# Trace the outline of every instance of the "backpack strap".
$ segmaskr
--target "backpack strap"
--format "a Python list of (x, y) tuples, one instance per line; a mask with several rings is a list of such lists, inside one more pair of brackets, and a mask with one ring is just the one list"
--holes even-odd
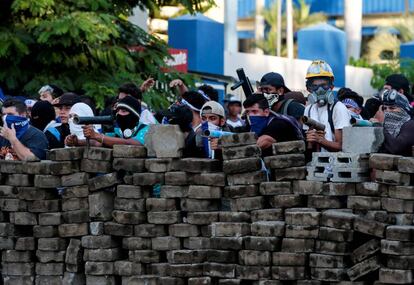
[(291, 102), (295, 100), (293, 99), (287, 99), (289, 100), (285, 100), (285, 103), (284, 101), (282, 108), (282, 112), (280, 112), (284, 115), (288, 115), (288, 109)]
[(330, 109), (328, 105), (328, 121), (332, 132), (333, 138), (335, 135), (335, 130), (333, 120), (333, 111), (335, 106), (338, 101), (335, 101), (331, 108)]
[(313, 106), (313, 104), (311, 104), (309, 108), (307, 113), (307, 117), (309, 117), (310, 119), (311, 110)]

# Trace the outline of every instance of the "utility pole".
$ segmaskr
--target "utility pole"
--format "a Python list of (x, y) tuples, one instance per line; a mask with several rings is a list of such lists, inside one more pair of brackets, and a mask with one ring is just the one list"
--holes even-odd
[(282, 27), (282, 0), (276, 0), (277, 2), (277, 31), (276, 48), (277, 46), (276, 54), (279, 58), (281, 55), (281, 45)]
[(286, 6), (287, 26), (286, 30), (287, 42), (287, 54), (289, 59), (293, 59), (294, 55), (293, 48), (293, 9), (292, 0), (286, 0)]
[[(263, 0), (256, 0), (256, 5), (255, 24), (255, 38), (256, 42), (260, 40), (264, 39), (265, 26), (265, 22), (264, 18), (262, 14), (263, 9), (265, 6), (265, 1)], [(261, 48), (256, 48), (255, 51), (256, 54), (264, 54), (263, 50), (259, 49)]]
[(351, 56), (355, 59), (360, 59), (361, 43), (362, 34), (361, 36), (362, 24), (362, 0), (345, 0), (345, 30), (347, 41), (347, 59), (349, 60)]
[(237, 18), (238, 0), (224, 0), (225, 3), (224, 14), (225, 12), (224, 21), (225, 47), (225, 50), (231, 52), (237, 52), (238, 50), (237, 26)]

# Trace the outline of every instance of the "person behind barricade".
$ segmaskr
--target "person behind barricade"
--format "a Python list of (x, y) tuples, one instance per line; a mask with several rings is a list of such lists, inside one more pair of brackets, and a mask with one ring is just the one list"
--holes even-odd
[(334, 83), (334, 75), (329, 64), (322, 60), (316, 60), (312, 62), (307, 71), (306, 78), (306, 85), (309, 92), (308, 101), (309, 103), (306, 107), (304, 115), (326, 126), (324, 131), (312, 129), (305, 125), (303, 126), (306, 131), (306, 141), (313, 147), (312, 151), (317, 151), (321, 148), (322, 151), (329, 151), (336, 152), (342, 150), (342, 129), (350, 125), (350, 121), (351, 117), (345, 105), (341, 101), (336, 101), (333, 93)]
[(40, 101), (47, 101), (53, 104), (53, 101), (64, 94), (64, 92), (62, 89), (55, 85), (51, 84), (47, 85), (45, 85), (40, 88), (38, 92)]
[(22, 101), (11, 98), (5, 101), (2, 108), (2, 114), (3, 126), (0, 133), (0, 139), (1, 155), (3, 159), (10, 160), (22, 160), (29, 161), (27, 160), (45, 159), (46, 155), (46, 151), (48, 148), (48, 142), (43, 132), (34, 127), (30, 126), (29, 120), (27, 117), (26, 105)]
[(268, 101), (263, 94), (253, 94), (246, 99), (243, 103), (247, 117), (248, 123), (250, 127), (250, 131), (255, 133), (258, 137), (257, 144), (262, 150), (262, 155), (267, 156), (272, 155), (272, 143), (299, 140), (303, 139), (302, 133), (297, 121), (291, 117), (272, 112), (269, 107)]
[(96, 141), (98, 144), (93, 144), (108, 147), (112, 147), (116, 144), (129, 145), (144, 145), (145, 141), (145, 137), (150, 127), (140, 122), (141, 105), (140, 102), (131, 96), (127, 96), (117, 102), (116, 106), (115, 125), (113, 133), (99, 134), (92, 125), (85, 125), (83, 128), (84, 135), (87, 139)]
[(354, 100), (349, 98), (345, 98), (345, 99), (341, 101), (346, 107), (352, 119), (353, 118), (358, 120), (362, 120), (363, 119), (361, 115), (362, 110), (360, 106)]
[[(65, 146), (82, 146), (87, 144), (84, 134), (83, 130), (83, 126), (78, 124), (74, 123), (74, 116), (83, 117), (93, 117), (94, 115), (92, 108), (86, 104), (81, 102), (82, 103), (77, 103), (73, 105), (69, 112), (69, 119), (68, 124), (69, 122), (70, 135), (67, 136), (65, 140)], [(102, 129), (101, 125), (97, 124), (98, 125), (93, 125), (94, 130), (99, 133), (102, 133)], [(92, 139), (91, 144), (94, 145), (99, 145)]]
[(150, 78), (142, 84), (140, 89), (136, 84), (132, 83), (125, 83), (121, 85), (118, 89), (118, 93), (117, 100), (118, 101), (124, 98), (129, 95), (133, 97), (138, 100), (141, 106), (140, 123), (147, 125), (154, 124), (158, 123), (151, 111), (147, 108), (146, 104), (142, 100), (143, 93), (154, 84), (154, 79)]
[(232, 127), (233, 128), (243, 127), (246, 123), (240, 118), (242, 107), (241, 99), (240, 101), (236, 96), (231, 96), (227, 101), (227, 107), (228, 113), (227, 117), (226, 124)]
[(285, 99), (285, 93), (290, 92), (289, 88), (286, 87), (283, 77), (279, 73), (271, 72), (266, 74), (261, 78), (260, 82), (257, 82), (258, 88), (258, 92), (264, 94), (268, 101), (271, 110), (278, 113), (291, 116), (295, 118), (299, 121), (303, 114), (305, 108), (304, 105), (293, 99)]
[(403, 95), (407, 98), (409, 102), (413, 102), (413, 97), (411, 96), (409, 79), (402, 74), (392, 74), (388, 76), (387, 76), (385, 80), (385, 85), (384, 83), (383, 89), (391, 90), (392, 89), (396, 90), (398, 92)]
[(190, 108), (193, 114), (192, 128), (196, 133), (201, 126), (201, 121), (200, 111), (202, 107), (205, 103), (209, 101), (209, 98), (203, 95), (197, 91), (187, 91), (182, 95), (181, 99), (178, 104), (184, 105)]
[(211, 158), (221, 158), (221, 153), (220, 149), (218, 145), (218, 137), (213, 136), (214, 131), (225, 132), (232, 132), (232, 128), (226, 124), (226, 120), (225, 111), (222, 105), (217, 102), (213, 101), (209, 101), (204, 104), (201, 109), (200, 113), (202, 121), (201, 132), (201, 136), (203, 139), (203, 145), (205, 148), (206, 153), (206, 157)]
[(55, 122), (55, 110), (51, 103), (47, 101), (37, 101), (32, 108), (30, 122), (32, 126), (40, 130), (44, 133), (50, 128), (60, 126), (60, 123)]
[(164, 110), (159, 112), (165, 119), (164, 124), (178, 125), (185, 136), (185, 146), (183, 152), (183, 157), (192, 157), (205, 158), (205, 153), (203, 146), (197, 146), (196, 138), (196, 134), (192, 128), (193, 114), (192, 110), (188, 106), (175, 104), (170, 106), (168, 110)]
[(413, 109), (410, 104), (407, 97), (393, 89), (390, 90), (384, 90), (382, 97), (383, 104), (375, 116), (371, 121), (383, 123), (384, 142), (381, 151), (384, 152), (397, 155), (412, 156), (412, 147), (414, 144), (414, 121), (412, 118)]
[(60, 122), (60, 124), (54, 125), (49, 127), (45, 132), (46, 137), (48, 138), (49, 144), (49, 148), (52, 149), (57, 148), (61, 148), (65, 147), (65, 138), (70, 135), (69, 120), (69, 114), (71, 107), (75, 104), (81, 102), (79, 97), (76, 93), (67, 92), (62, 95), (57, 102), (53, 106), (58, 109), (58, 118), (57, 122)]

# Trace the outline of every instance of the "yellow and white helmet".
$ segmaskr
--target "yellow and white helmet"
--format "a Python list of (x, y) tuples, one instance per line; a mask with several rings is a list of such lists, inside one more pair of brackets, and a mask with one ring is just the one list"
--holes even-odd
[(308, 68), (307, 70), (306, 77), (304, 78), (308, 79), (316, 77), (327, 77), (331, 78), (332, 82), (334, 79), (334, 75), (332, 69), (329, 64), (322, 60), (314, 60)]

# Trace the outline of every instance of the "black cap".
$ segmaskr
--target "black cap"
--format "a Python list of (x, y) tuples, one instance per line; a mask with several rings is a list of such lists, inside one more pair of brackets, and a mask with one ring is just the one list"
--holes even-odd
[(274, 87), (282, 87), (284, 88), (284, 92), (290, 92), (290, 89), (285, 86), (285, 83), (283, 77), (279, 73), (271, 72), (266, 74), (261, 78), (260, 82), (260, 86), (269, 85), (273, 86)]
[(187, 91), (182, 95), (182, 99), (184, 99), (183, 104), (188, 106), (191, 109), (199, 112), (204, 104), (208, 101), (205, 97), (197, 91)]
[(393, 74), (386, 77), (385, 81), (385, 85), (389, 85), (394, 89), (398, 91), (401, 89), (404, 90), (404, 94), (405, 96), (409, 96), (410, 94), (410, 85), (408, 80), (404, 75), (400, 74)]
[(139, 101), (135, 98), (130, 95), (127, 96), (123, 98), (124, 99), (119, 100), (116, 106), (116, 109), (122, 108), (127, 110), (138, 117), (139, 118), (140, 118), (141, 110), (141, 105)]
[(64, 94), (58, 98), (58, 102), (53, 105), (54, 106), (72, 106), (77, 103), (81, 102), (80, 99), (80, 98), (77, 94), (69, 92)]

